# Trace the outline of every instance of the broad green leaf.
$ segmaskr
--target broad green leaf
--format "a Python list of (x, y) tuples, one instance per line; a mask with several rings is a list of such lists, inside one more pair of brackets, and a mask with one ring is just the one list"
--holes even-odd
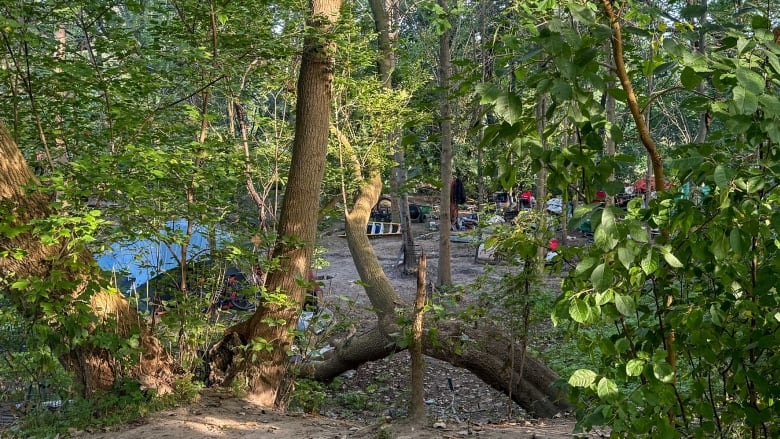
[(729, 247), (728, 238), (722, 230), (715, 230), (710, 233), (710, 250), (713, 254), (716, 260), (720, 260), (724, 259), (728, 257), (729, 251)]
[(780, 99), (773, 95), (766, 94), (762, 94), (758, 99), (766, 116), (780, 116)]
[(606, 263), (601, 263), (595, 268), (591, 274), (590, 279), (596, 291), (604, 291), (612, 286), (614, 281), (614, 277), (611, 269)]
[(758, 109), (758, 100), (756, 95), (743, 87), (739, 86), (734, 86), (732, 93), (732, 99), (738, 114), (751, 115)]
[(613, 301), (614, 299), (614, 289), (607, 289), (606, 291), (597, 293), (595, 295), (595, 304), (598, 306), (602, 306)]
[(626, 337), (622, 337), (617, 340), (616, 339), (615, 346), (616, 350), (620, 353), (624, 353), (630, 351), (631, 347), (631, 345), (629, 341)]
[(719, 164), (716, 168), (713, 175), (714, 180), (719, 189), (727, 189), (730, 185), (730, 173), (728, 169), (723, 165)]
[(597, 387), (597, 393), (600, 398), (606, 400), (614, 400), (618, 396), (619, 392), (617, 385), (614, 381), (603, 376), (599, 381)]
[(576, 267), (576, 273), (579, 275), (586, 273), (592, 269), (599, 261), (596, 257), (587, 257), (578, 263)]
[(744, 255), (746, 250), (746, 244), (742, 234), (741, 230), (735, 228), (731, 230), (729, 237), (729, 241), (731, 248), (735, 255), (740, 256)]
[(617, 250), (618, 258), (621, 263), (626, 269), (630, 268), (633, 263), (635, 255), (633, 248), (629, 247), (619, 247)]
[(11, 289), (18, 290), (22, 290), (28, 287), (31, 283), (26, 280), (22, 279), (23, 280), (18, 280), (12, 283), (11, 285)]
[(668, 384), (674, 382), (674, 369), (665, 361), (659, 361), (654, 363), (653, 364), (653, 373), (656, 379), (664, 383)]
[(655, 272), (658, 268), (658, 262), (657, 255), (654, 251), (649, 251), (642, 260), (640, 264), (645, 274), (649, 276)]
[(634, 220), (629, 223), (629, 231), (631, 238), (635, 241), (643, 243), (647, 243), (649, 240), (649, 233), (642, 225), (639, 221)]
[(636, 304), (632, 296), (619, 294), (615, 293), (615, 304), (617, 309), (622, 315), (626, 316), (630, 316), (634, 314), (636, 310)]
[(739, 83), (746, 90), (756, 95), (759, 95), (763, 93), (765, 88), (765, 82), (763, 77), (759, 74), (750, 69), (739, 67), (736, 72), (736, 76)]
[(645, 362), (639, 359), (632, 359), (627, 362), (625, 369), (628, 376), (640, 376), (643, 370)]
[(722, 327), (725, 320), (725, 316), (723, 311), (713, 304), (710, 308), (710, 317), (713, 324), (717, 326)]
[(480, 104), (491, 104), (495, 102), (502, 93), (502, 90), (498, 87), (492, 84), (480, 84), (475, 87), (476, 91), (481, 97)]
[(510, 124), (514, 124), (520, 120), (522, 116), (522, 102), (518, 96), (514, 93), (502, 93), (495, 101), (495, 112)]
[(560, 102), (565, 101), (572, 99), (573, 95), (573, 91), (571, 86), (568, 81), (558, 79), (553, 82), (553, 85), (550, 91), (553, 98)]
[(685, 266), (682, 263), (674, 254), (669, 251), (664, 251), (663, 254), (664, 259), (671, 267), (676, 268), (681, 268)]
[(691, 90), (695, 89), (700, 83), (702, 79), (693, 69), (689, 67), (685, 67), (681, 73), (680, 78), (681, 83), (686, 89)]
[(573, 320), (579, 323), (586, 323), (589, 319), (591, 314), (589, 305), (583, 300), (574, 298), (572, 301), (569, 308), (569, 314)]
[(596, 21), (594, 12), (590, 8), (588, 3), (580, 4), (575, 2), (569, 5), (570, 12), (571, 12), (574, 19), (587, 26), (592, 25)]
[(591, 386), (595, 382), (597, 375), (596, 373), (588, 369), (577, 369), (571, 376), (568, 381), (569, 384), (574, 387), (587, 387)]
[(605, 250), (611, 250), (620, 242), (613, 228), (611, 231), (608, 227), (599, 226), (594, 233), (593, 237), (594, 243), (598, 247)]

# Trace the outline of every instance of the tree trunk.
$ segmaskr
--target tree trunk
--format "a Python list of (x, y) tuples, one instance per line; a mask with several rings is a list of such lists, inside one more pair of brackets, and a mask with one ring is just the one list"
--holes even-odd
[[(218, 346), (222, 347), (240, 342), (245, 349), (242, 364), (237, 364), (228, 350), (226, 382), (230, 382), (238, 372), (247, 376), (252, 399), (261, 405), (270, 406), (275, 403), (279, 387), (289, 364), (288, 357), (298, 316), (304, 302), (305, 290), (299, 281), (308, 278), (318, 220), (318, 209), (313, 209), (312, 205), (319, 205), (320, 189), (325, 167), (330, 121), (331, 89), (335, 46), (328, 34), (339, 15), (341, 0), (313, 0), (311, 4), (311, 15), (307, 24), (312, 30), (305, 40), (297, 88), (296, 115), (291, 167), (285, 191), (278, 228), (278, 239), (273, 254), (280, 262), (279, 269), (269, 273), (266, 284), (268, 291), (285, 293), (289, 299), (284, 303), (263, 302), (251, 319), (230, 329)], [(238, 342), (233, 334), (239, 335)], [(219, 350), (211, 349), (214, 354)]]
[(411, 422), (418, 425), (422, 425), (425, 420), (424, 385), (424, 378), (425, 364), (423, 356), (424, 316), (424, 309), (427, 297), (426, 290), (426, 260), (425, 255), (421, 255), (419, 263), (420, 269), (417, 274), (416, 297), (414, 308), (412, 331), (412, 340), (410, 345), (411, 369), (411, 376), (410, 376), (412, 395), (410, 399), (409, 417)]
[[(411, 229), (411, 223), (408, 196), (405, 189), (407, 177), (404, 148), (399, 139), (399, 134), (396, 129), (389, 137), (395, 148), (394, 157), (396, 164), (391, 171), (391, 186), (393, 202), (393, 214), (398, 216), (402, 234), (403, 264), (405, 273), (412, 273), (416, 271), (417, 258), (414, 239)], [(392, 89), (392, 74), (396, 66), (395, 42), (397, 33), (392, 29), (395, 25), (392, 17), (396, 14), (397, 0), (369, 0), (376, 31), (379, 54), (377, 61), (377, 67), (379, 75), (384, 87)]]
[[(0, 215), (3, 224), (10, 226), (10, 230), (20, 229), (21, 233), (14, 235), (0, 234), (0, 255), (20, 249), (25, 252), (22, 258), (0, 256), (0, 272), (7, 281), (42, 280), (48, 285), (46, 301), (57, 302), (65, 308), (60, 311), (62, 319), (81, 311), (77, 308), (82, 300), (86, 300), (94, 318), (86, 329), (91, 333), (97, 331), (115, 331), (122, 339), (130, 339), (137, 333), (142, 351), (136, 364), (124, 364), (107, 349), (98, 347), (89, 340), (77, 344), (69, 334), (73, 329), (64, 327), (53, 332), (61, 337), (53, 341), (52, 350), (60, 350), (63, 345), (69, 347), (60, 357), (63, 366), (73, 373), (83, 395), (87, 397), (100, 390), (110, 390), (119, 378), (128, 377), (141, 383), (144, 388), (154, 388), (160, 393), (168, 393), (175, 377), (173, 361), (155, 337), (149, 333), (133, 307), (118, 292), (98, 287), (99, 274), (91, 254), (84, 248), (71, 248), (71, 241), (65, 238), (46, 246), (29, 226), (31, 221), (47, 218), (54, 213), (45, 194), (34, 189), (27, 190), (28, 185), (38, 184), (35, 177), (4, 125), (0, 122)], [(3, 282), (0, 290), (23, 315), (30, 318), (55, 317), (45, 316), (39, 302), (27, 300), (32, 296), (41, 294), (31, 289), (17, 289), (9, 287), (10, 283)]]
[[(449, 94), (451, 67), (450, 56), (451, 58), (450, 39), (451, 31), (447, 28), (439, 38), (439, 60), (440, 112), (441, 145), (440, 168), (442, 186), (440, 204), (440, 231), (438, 272), (437, 285), (441, 286), (451, 284), (451, 253), (450, 230), (453, 221), (458, 219), (452, 217), (452, 198), (451, 194), (452, 174), (452, 161), (453, 157), (451, 111), (449, 100)], [(438, 0), (439, 4), (445, 12), (449, 12), (447, 0)]]

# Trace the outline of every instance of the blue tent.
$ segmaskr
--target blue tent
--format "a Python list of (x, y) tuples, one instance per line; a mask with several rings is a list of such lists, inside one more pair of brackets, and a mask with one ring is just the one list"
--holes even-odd
[[(181, 244), (165, 244), (163, 240), (145, 239), (141, 239), (133, 241), (115, 242), (109, 249), (94, 256), (101, 269), (116, 273), (120, 289), (126, 294), (134, 294), (139, 286), (146, 284), (152, 278), (169, 270), (176, 268), (179, 264), (177, 259), (181, 252)], [(194, 260), (209, 253), (209, 243), (205, 227), (196, 225), (191, 236), (187, 253), (188, 260)], [(187, 224), (186, 220), (177, 220), (167, 223), (163, 234), (185, 233)], [(146, 292), (138, 291), (144, 297)]]

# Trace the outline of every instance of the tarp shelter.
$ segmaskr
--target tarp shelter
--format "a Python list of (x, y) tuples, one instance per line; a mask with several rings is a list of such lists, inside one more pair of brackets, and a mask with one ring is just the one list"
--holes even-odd
[[(181, 244), (165, 244), (163, 239), (159, 240), (149, 239), (141, 239), (133, 241), (117, 242), (104, 252), (94, 255), (101, 269), (116, 273), (120, 289), (127, 295), (138, 293), (141, 297), (146, 297), (146, 292), (135, 290), (140, 286), (145, 284), (154, 277), (169, 270), (176, 268), (179, 264), (177, 258), (181, 253)], [(195, 226), (191, 235), (187, 252), (188, 261), (208, 254), (209, 246), (208, 234), (204, 226)], [(186, 220), (177, 220), (167, 223), (163, 234), (185, 233), (187, 225)]]

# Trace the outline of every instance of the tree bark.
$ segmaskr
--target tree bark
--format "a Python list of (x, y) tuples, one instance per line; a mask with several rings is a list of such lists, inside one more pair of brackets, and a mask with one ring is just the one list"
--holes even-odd
[[(440, 165), (440, 174), (442, 183), (440, 205), (440, 231), (438, 272), (437, 285), (448, 285), (452, 283), (451, 270), (451, 253), (450, 230), (453, 221), (458, 220), (452, 217), (452, 199), (451, 195), (453, 150), (452, 145), (452, 134), (451, 111), (449, 100), (449, 94), (451, 67), (451, 55), (450, 40), (451, 32), (447, 28), (439, 38), (439, 83), (441, 95), (439, 99), (440, 111), (441, 146)], [(447, 14), (449, 10), (446, 0), (438, 0), (439, 4)]]
[(424, 317), (424, 309), (427, 297), (426, 290), (426, 256), (421, 254), (419, 264), (420, 269), (417, 274), (417, 283), (416, 298), (414, 306), (414, 317), (411, 334), (412, 340), (410, 345), (411, 369), (410, 381), (411, 381), (412, 396), (410, 400), (409, 417), (412, 423), (419, 425), (423, 424), (425, 420), (424, 385), (424, 377), (425, 363), (423, 355)]
[(278, 239), (272, 254), (281, 261), (279, 269), (269, 273), (266, 283), (268, 291), (285, 293), (289, 299), (286, 303), (263, 302), (251, 319), (230, 329), (220, 345), (237, 342), (232, 333), (237, 334), (245, 350), (240, 364), (235, 364), (237, 357), (230, 357), (230, 368), (225, 377), (228, 383), (239, 373), (247, 376), (251, 399), (266, 407), (275, 404), (279, 388), (289, 363), (288, 356), (293, 340), (292, 334), (305, 298), (305, 289), (301, 281), (308, 278), (318, 220), (318, 209), (313, 209), (312, 204), (319, 205), (321, 183), (323, 179), (329, 134), (331, 97), (335, 45), (328, 34), (339, 15), (342, 0), (313, 0), (310, 5), (312, 11), (306, 25), (313, 30), (305, 40), (297, 88), (296, 117), (291, 167), (285, 191), (278, 228)]
[[(37, 180), (4, 125), (0, 122), (0, 221), (12, 230), (18, 228), (23, 231), (17, 235), (0, 234), (0, 290), (23, 315), (29, 318), (41, 318), (44, 314), (39, 302), (26, 300), (37, 293), (31, 290), (10, 288), (10, 282), (26, 279), (39, 279), (49, 283), (47, 300), (61, 302), (63, 308), (57, 317), (67, 318), (69, 314), (79, 312), (78, 303), (86, 299), (94, 319), (87, 329), (91, 333), (97, 331), (113, 331), (125, 340), (138, 335), (142, 352), (135, 364), (125, 365), (107, 349), (99, 347), (88, 338), (86, 342), (76, 343), (67, 335), (68, 329), (54, 331), (61, 337), (53, 341), (53, 351), (65, 346), (70, 347), (59, 357), (63, 366), (73, 374), (83, 396), (88, 397), (100, 390), (110, 390), (119, 378), (128, 377), (137, 381), (145, 388), (155, 389), (160, 393), (168, 393), (176, 376), (174, 362), (158, 341), (147, 329), (133, 308), (120, 293), (99, 286), (99, 274), (92, 256), (86, 248), (71, 249), (71, 241), (63, 238), (52, 244), (44, 244), (30, 226), (31, 221), (46, 218), (54, 214), (47, 195), (34, 189)], [(5, 252), (14, 253), (18, 248), (24, 251), (23, 258), (6, 257)], [(60, 323), (53, 319), (52, 324)]]
[[(394, 130), (389, 136), (390, 142), (394, 144), (395, 150), (393, 154), (396, 164), (391, 170), (391, 187), (393, 203), (393, 214), (397, 216), (400, 224), (402, 235), (403, 265), (405, 273), (412, 273), (417, 270), (414, 238), (411, 229), (411, 221), (409, 211), (409, 200), (405, 189), (407, 178), (406, 162), (404, 148), (400, 141), (398, 130)], [(379, 55), (377, 59), (377, 67), (380, 78), (385, 88), (393, 89), (392, 74), (396, 66), (395, 42), (397, 34), (393, 29), (395, 25), (393, 18), (397, 12), (397, 0), (369, 0), (377, 34), (377, 42), (379, 50)]]

